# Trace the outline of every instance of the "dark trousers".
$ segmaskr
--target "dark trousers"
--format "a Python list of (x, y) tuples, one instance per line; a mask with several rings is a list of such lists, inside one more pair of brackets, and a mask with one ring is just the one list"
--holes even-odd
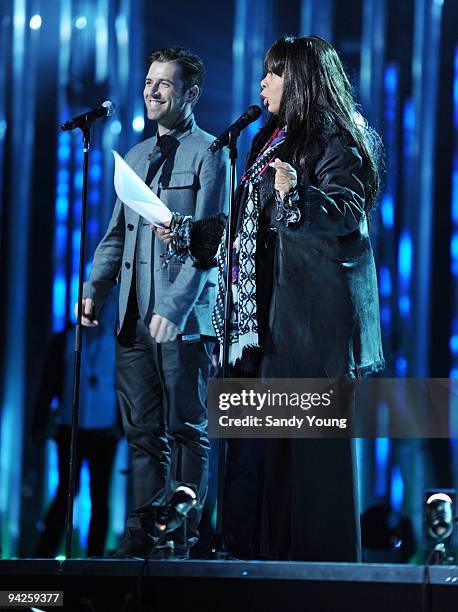
[[(274, 559), (344, 562), (361, 561), (361, 544), (357, 490), (357, 477), (354, 441), (343, 434), (341, 438), (277, 439), (262, 439), (263, 498), (261, 528), (261, 554)], [(353, 423), (355, 412), (355, 395), (353, 379), (339, 379), (334, 397), (335, 413)]]
[[(76, 480), (76, 492), (79, 487), (79, 476), (83, 458), (88, 461), (90, 478), (91, 516), (88, 538), (88, 556), (103, 556), (108, 524), (108, 506), (109, 488), (114, 457), (118, 439), (118, 435), (111, 429), (78, 430), (77, 449)], [(70, 427), (60, 426), (57, 435), (59, 483), (55, 498), (47, 513), (45, 520), (45, 529), (36, 548), (36, 555), (42, 557), (54, 557), (58, 550), (59, 543), (63, 534), (66, 520), (70, 451)]]
[[(145, 506), (163, 504), (169, 494), (171, 480), (183, 482), (193, 486), (198, 496), (199, 502), (203, 504), (207, 492), (209, 444), (207, 432), (206, 388), (210, 370), (213, 342), (198, 341), (185, 343), (180, 339), (162, 344), (155, 343), (143, 321), (137, 316), (134, 320), (130, 319), (124, 326), (117, 343), (117, 389), (124, 430), (131, 452), (134, 506), (140, 511)], [(200, 512), (192, 512), (188, 526), (189, 543), (193, 544), (197, 540)], [(129, 518), (127, 524), (135, 525), (135, 510), (134, 516)]]
[[(357, 499), (357, 477), (353, 439), (309, 439), (280, 438), (256, 440), (229, 439), (224, 494), (224, 532), (230, 552), (236, 556), (254, 556), (257, 549), (260, 557), (276, 560), (288, 560), (349, 562), (361, 560), (359, 513)], [(339, 397), (341, 416), (352, 416), (354, 409), (354, 390), (351, 380), (342, 380), (339, 384)]]
[(343, 562), (360, 561), (360, 533), (355, 490), (356, 477), (353, 460), (353, 440), (341, 439), (263, 439), (263, 458), (264, 484), (261, 547), (261, 554), (272, 559)]
[(226, 546), (231, 555), (242, 558), (256, 558), (259, 545), (259, 500), (260, 488), (258, 483), (261, 452), (263, 441), (258, 439), (241, 439), (233, 438), (227, 440), (226, 467), (224, 485), (223, 526)]

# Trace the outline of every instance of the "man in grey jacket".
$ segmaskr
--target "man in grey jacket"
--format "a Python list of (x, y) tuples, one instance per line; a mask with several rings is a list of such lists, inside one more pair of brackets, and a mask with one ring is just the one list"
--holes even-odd
[[(139, 518), (146, 507), (163, 503), (169, 496), (171, 479), (191, 484), (202, 504), (207, 490), (209, 445), (206, 431), (207, 419), (205, 401), (214, 333), (211, 322), (211, 312), (215, 297), (216, 270), (204, 271), (195, 268), (189, 259), (184, 264), (170, 263), (164, 268), (161, 257), (166, 248), (162, 241), (156, 239), (147, 221), (127, 207), (118, 198), (106, 234), (96, 249), (90, 276), (84, 287), (83, 325), (96, 325), (98, 313), (108, 293), (119, 278), (120, 286), (117, 338), (117, 363), (118, 395), (125, 433), (131, 450), (134, 504), (136, 509), (128, 518), (125, 535), (115, 556), (148, 556), (152, 545), (141, 528)], [(214, 138), (196, 126), (192, 110), (201, 93), (204, 66), (200, 58), (181, 48), (165, 48), (152, 53), (143, 91), (148, 119), (157, 121), (157, 135), (131, 148), (125, 160), (172, 211), (203, 218), (226, 210), (228, 161), (225, 153), (211, 154), (207, 149)], [(199, 512), (195, 512), (188, 527), (188, 545), (196, 543)], [(176, 535), (176, 547), (184, 553), (187, 544)]]

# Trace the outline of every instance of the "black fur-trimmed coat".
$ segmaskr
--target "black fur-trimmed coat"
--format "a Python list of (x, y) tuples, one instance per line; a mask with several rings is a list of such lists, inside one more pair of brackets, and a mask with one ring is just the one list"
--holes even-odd
[[(259, 187), (263, 213), (257, 245), (257, 294), (259, 310), (259, 319), (263, 319), (261, 360), (255, 356), (247, 359), (248, 365), (256, 363), (259, 375), (266, 377), (292, 378), (297, 377), (360, 377), (380, 370), (385, 367), (381, 339), (377, 277), (365, 209), (365, 169), (363, 160), (351, 136), (344, 130), (328, 131), (315, 152), (310, 172), (298, 174), (299, 208), (301, 217), (298, 223), (288, 226), (282, 221), (276, 221), (276, 208), (274, 184), (274, 169), (270, 168), (265, 172)], [(198, 257), (198, 233), (191, 241), (191, 252)], [(284, 161), (290, 161), (280, 146), (275, 155)], [(237, 216), (239, 225), (243, 212), (239, 210)]]
[[(260, 188), (261, 201), (270, 218), (271, 229), (277, 235), (274, 242), (272, 287), (268, 317), (268, 326), (261, 369), (262, 376), (268, 377), (347, 376), (361, 376), (383, 369), (384, 363), (381, 339), (377, 279), (365, 208), (364, 176), (365, 170), (363, 160), (348, 132), (335, 131), (328, 138), (311, 172), (299, 175), (299, 209), (302, 217), (297, 224), (287, 227), (283, 221), (275, 221), (274, 170), (269, 168)], [(257, 258), (265, 257), (262, 250), (258, 249)]]

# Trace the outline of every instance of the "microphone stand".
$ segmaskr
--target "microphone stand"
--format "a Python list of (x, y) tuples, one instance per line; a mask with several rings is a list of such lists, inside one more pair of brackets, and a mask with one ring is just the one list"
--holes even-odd
[[(230, 163), (230, 193), (226, 242), (226, 262), (225, 285), (226, 289), (224, 313), (224, 328), (222, 354), (221, 377), (223, 381), (228, 378), (229, 370), (229, 339), (231, 307), (231, 281), (232, 277), (231, 258), (231, 249), (234, 238), (233, 234), (236, 182), (236, 163), (238, 155), (237, 142), (241, 130), (235, 129), (230, 132), (228, 144)], [(224, 559), (228, 557), (224, 541), (223, 526), (224, 481), (226, 460), (225, 438), (219, 437), (218, 442), (218, 466), (217, 489), (216, 527), (212, 545), (212, 557), (218, 559)]]
[(86, 230), (86, 222), (89, 152), (90, 144), (90, 122), (87, 122), (82, 128), (84, 152), (83, 157), (83, 175), (81, 221), (80, 225), (81, 233), (79, 259), (78, 300), (78, 310), (75, 334), (74, 367), (72, 412), (69, 477), (65, 539), (65, 555), (67, 559), (71, 559), (72, 547), (73, 521), (73, 511), (75, 491), (78, 423), (79, 418), (79, 397), (81, 368), (82, 338), (83, 330), (81, 322), (82, 316), (82, 304), (83, 282), (84, 261)]

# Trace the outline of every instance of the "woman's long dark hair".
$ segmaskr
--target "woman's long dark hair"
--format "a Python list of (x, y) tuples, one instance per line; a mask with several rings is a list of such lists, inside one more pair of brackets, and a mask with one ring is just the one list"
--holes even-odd
[(327, 136), (334, 130), (343, 130), (349, 133), (354, 141), (367, 169), (365, 182), (367, 211), (375, 201), (380, 188), (379, 162), (381, 149), (381, 142), (376, 132), (366, 125), (357, 108), (353, 95), (353, 91), (336, 50), (320, 36), (301, 37), (285, 36), (276, 41), (268, 51), (264, 61), (265, 71), (284, 77), (283, 95), (278, 116), (272, 116), (254, 141), (253, 153), (256, 153), (257, 145), (262, 146), (275, 125), (287, 126), (287, 136), (284, 144), (288, 157), (295, 166), (307, 172), (311, 171), (319, 153), (320, 147), (324, 147)]

